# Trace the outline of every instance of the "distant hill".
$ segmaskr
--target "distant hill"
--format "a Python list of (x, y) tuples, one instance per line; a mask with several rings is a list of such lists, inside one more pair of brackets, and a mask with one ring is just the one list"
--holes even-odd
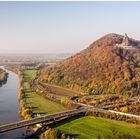
[(95, 94), (122, 94), (134, 96), (140, 94), (140, 53), (139, 49), (136, 49), (131, 46), (138, 46), (140, 42), (130, 38), (128, 38), (129, 44), (132, 48), (126, 49), (122, 47), (118, 47), (117, 45), (121, 46), (125, 41), (124, 36), (113, 33), (110, 34), (106, 35), (94, 42), (86, 49), (70, 57), (51, 67), (45, 67), (41, 72), (40, 79), (42, 82), (46, 82), (69, 88), (75, 90), (86, 93)]

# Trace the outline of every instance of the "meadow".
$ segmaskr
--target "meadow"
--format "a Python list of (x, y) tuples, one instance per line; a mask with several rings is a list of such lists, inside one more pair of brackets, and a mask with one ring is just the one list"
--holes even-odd
[(34, 92), (32, 92), (31, 88), (30, 90), (30, 85), (29, 83), (33, 77), (35, 77), (37, 71), (35, 70), (26, 70), (23, 72), (24, 82), (24, 89), (25, 93), (26, 97), (25, 95), (25, 100), (26, 104), (32, 108), (33, 112), (33, 114), (38, 114), (42, 115), (44, 114), (48, 114), (64, 111), (68, 109), (63, 106), (57, 103), (44, 98), (41, 96), (40, 96)]
[(80, 118), (74, 119), (64, 122), (60, 124), (57, 124), (53, 127), (56, 129), (63, 132), (64, 133), (72, 135), (76, 138), (83, 138), (87, 139), (94, 138), (140, 138), (140, 126), (123, 122), (119, 121), (118, 121), (107, 119), (102, 118), (98, 117), (89, 116), (85, 116)]

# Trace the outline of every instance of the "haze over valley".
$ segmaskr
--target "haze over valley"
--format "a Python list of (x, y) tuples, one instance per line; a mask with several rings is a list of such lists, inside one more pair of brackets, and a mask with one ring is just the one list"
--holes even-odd
[(140, 21), (139, 17), (140, 7), (140, 2), (61, 2), (38, 1), (34, 2), (4, 2), (0, 1), (0, 39), (0, 96), (0, 138), (27, 139), (27, 138), (40, 139), (140, 139), (140, 63), (140, 33), (138, 29)]

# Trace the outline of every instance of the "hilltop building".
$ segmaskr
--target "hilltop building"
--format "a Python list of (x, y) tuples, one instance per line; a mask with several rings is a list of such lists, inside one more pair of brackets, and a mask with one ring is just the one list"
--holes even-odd
[(127, 35), (125, 32), (125, 34), (121, 44), (116, 44), (117, 47), (125, 49), (134, 49), (138, 47), (134, 45), (131, 40)]
[(129, 38), (126, 33), (125, 33), (122, 43), (122, 45), (127, 46), (129, 46)]

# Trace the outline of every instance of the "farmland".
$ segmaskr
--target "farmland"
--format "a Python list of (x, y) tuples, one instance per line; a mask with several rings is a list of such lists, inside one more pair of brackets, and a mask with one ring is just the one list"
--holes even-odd
[(67, 88), (65, 88), (58, 86), (50, 84), (47, 84), (41, 83), (44, 88), (45, 86), (45, 88), (49, 90), (47, 91), (53, 92), (55, 94), (62, 96), (72, 97), (81, 93), (78, 92), (73, 90), (71, 90)]

